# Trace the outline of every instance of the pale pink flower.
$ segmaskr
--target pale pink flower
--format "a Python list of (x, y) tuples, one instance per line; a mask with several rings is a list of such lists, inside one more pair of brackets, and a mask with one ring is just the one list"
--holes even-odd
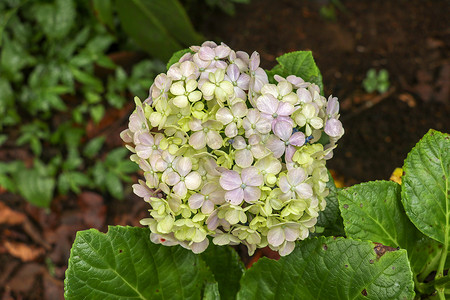
[(259, 53), (255, 51), (256, 52), (253, 52), (250, 58), (249, 67), (250, 74), (251, 80), (250, 79), (249, 89), (257, 93), (260, 93), (261, 89), (264, 85), (268, 83), (268, 77), (266, 73), (263, 69), (259, 67), (260, 63), (260, 57)]
[(197, 119), (195, 119), (189, 123), (190, 129), (195, 132), (189, 137), (189, 143), (194, 149), (198, 150), (203, 148), (207, 145), (213, 149), (220, 149), (223, 144), (223, 139), (218, 132), (223, 126), (219, 121), (209, 120), (203, 123)]
[(271, 129), (271, 121), (268, 119), (261, 117), (261, 113), (256, 109), (249, 109), (248, 112), (247, 116), (243, 120), (243, 121), (242, 125), (245, 130), (245, 137), (249, 137), (254, 134), (258, 134), (263, 135), (269, 133)]
[(129, 124), (128, 126), (131, 131), (131, 132), (135, 133), (140, 132), (146, 132), (150, 131), (149, 128), (146, 117), (145, 118), (144, 112), (141, 106), (137, 106), (135, 111), (131, 114), (129, 120)]
[(196, 193), (190, 196), (188, 201), (190, 209), (197, 209), (201, 208), (202, 213), (206, 214), (210, 214), (214, 209), (215, 205), (218, 205), (224, 203), (224, 194), (225, 194), (224, 190), (220, 188), (217, 184), (212, 183), (208, 183), (203, 186), (200, 193)]
[(286, 154), (285, 156), (286, 162), (291, 162), (294, 154), (296, 150), (295, 146), (298, 147), (303, 146), (305, 142), (305, 137), (304, 133), (300, 132), (296, 132), (292, 134), (293, 128), (286, 126), (285, 130), (280, 131), (281, 135), (280, 137), (274, 136), (276, 135), (271, 135), (266, 142), (266, 147), (273, 152), (274, 157), (279, 158), (284, 154)]
[(147, 185), (143, 180), (138, 180), (139, 184), (133, 184), (132, 186), (134, 194), (144, 199), (144, 201), (149, 202), (151, 197), (154, 197), (155, 193), (154, 190), (150, 189)]
[(269, 244), (275, 247), (282, 245), (284, 241), (292, 242), (296, 241), (300, 236), (301, 232), (300, 228), (300, 224), (292, 222), (284, 222), (286, 223), (281, 223), (271, 227), (267, 235), (267, 239)]
[(164, 135), (160, 133), (155, 134), (154, 136), (149, 132), (144, 132), (142, 133), (136, 134), (134, 137), (134, 142), (136, 146), (135, 149), (138, 156), (144, 159), (147, 159), (151, 157), (153, 153), (158, 153), (159, 155), (158, 151), (160, 150), (159, 145), (160, 141), (164, 138)]
[(193, 63), (194, 62), (188, 61), (183, 61), (185, 62), (173, 64), (169, 69), (167, 73), (167, 76), (174, 80), (181, 80), (185, 81), (192, 80), (196, 80), (199, 76), (200, 74), (198, 70), (198, 66)]
[(227, 71), (225, 76), (225, 80), (229, 81), (233, 84), (234, 88), (235, 97), (238, 98), (245, 100), (247, 99), (247, 95), (246, 92), (249, 88), (250, 76), (244, 73), (240, 73), (240, 71), (237, 65), (236, 64), (232, 64), (228, 66)]
[(257, 107), (261, 112), (262, 116), (270, 121), (272, 130), (277, 136), (281, 136), (283, 130), (290, 126), (292, 128), (294, 124), (293, 120), (290, 117), (295, 110), (295, 108), (291, 103), (283, 102), (278, 100), (270, 94), (266, 94), (258, 97), (256, 103)]
[(254, 166), (248, 168), (242, 169), (241, 174), (233, 170), (225, 170), (222, 174), (219, 182), (223, 189), (227, 191), (225, 195), (225, 200), (233, 205), (237, 205), (241, 204), (243, 200), (249, 203), (253, 202), (259, 199), (261, 195), (261, 191), (259, 186), (263, 184), (263, 177)]
[(220, 108), (216, 113), (216, 120), (220, 122), (224, 125), (226, 125), (225, 132), (226, 137), (235, 137), (238, 133), (238, 128), (240, 128), (242, 124), (242, 119), (247, 113), (247, 107), (244, 102), (238, 101), (229, 108), (225, 107)]
[(265, 147), (261, 143), (261, 138), (256, 135), (252, 135), (249, 139), (247, 144), (244, 138), (241, 136), (236, 137), (233, 141), (232, 146), (236, 149), (235, 156), (235, 161), (238, 166), (242, 168), (246, 168), (251, 166), (255, 158), (257, 159), (261, 158), (268, 153)]
[(296, 168), (288, 171), (286, 175), (281, 175), (278, 184), (282, 192), (284, 193), (283, 198), (288, 199), (293, 199), (298, 198), (303, 199), (307, 199), (313, 196), (313, 192), (312, 188), (309, 184), (304, 182), (307, 178), (306, 172), (301, 168)]
[(262, 95), (270, 94), (271, 95), (277, 99), (281, 101), (290, 103), (295, 106), (298, 102), (298, 97), (293, 91), (293, 89), (292, 84), (285, 80), (280, 82), (277, 85), (273, 84), (267, 84), (262, 87), (261, 92)]
[(176, 163), (173, 171), (167, 174), (167, 179), (165, 180), (168, 185), (173, 186), (173, 190), (176, 195), (182, 198), (186, 196), (188, 190), (195, 190), (200, 186), (201, 182), (201, 177), (198, 172), (192, 171), (192, 163), (190, 158), (186, 157), (181, 157)]
[(246, 52), (240, 51), (235, 52), (234, 50), (231, 50), (229, 55), (228, 58), (230, 64), (233, 64), (237, 66), (240, 72), (247, 72), (248, 70), (249, 56)]
[(224, 61), (221, 60), (225, 58), (230, 54), (231, 49), (227, 46), (223, 43), (222, 45), (212, 48), (208, 46), (204, 46), (200, 47), (199, 52), (198, 50), (199, 58), (205, 61), (210, 61), (209, 69), (210, 68), (214, 68), (226, 69), (227, 65), (228, 64)]
[(140, 158), (138, 161), (139, 166), (144, 172), (144, 176), (149, 187), (154, 188), (158, 187), (160, 181), (157, 172), (155, 165), (156, 160), (159, 159), (159, 156), (154, 155), (150, 161), (150, 162), (144, 159)]

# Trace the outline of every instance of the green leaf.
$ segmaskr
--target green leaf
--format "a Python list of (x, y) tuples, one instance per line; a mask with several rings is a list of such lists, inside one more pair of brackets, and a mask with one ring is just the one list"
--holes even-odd
[[(407, 250), (409, 258), (415, 274), (419, 274), (433, 259), (436, 255), (440, 255), (440, 251), (438, 245), (418, 231), (408, 218), (404, 211), (400, 198), (401, 188), (397, 183), (390, 181), (377, 181), (359, 184), (347, 189), (341, 190), (338, 195), (339, 201), (339, 205), (344, 221), (345, 230), (347, 237), (358, 239), (368, 240), (392, 247), (400, 247)], [(422, 247), (418, 247), (419, 240)]]
[(103, 105), (101, 104), (100, 104), (90, 107), (90, 115), (94, 122), (98, 124), (102, 119), (104, 115), (105, 111), (105, 109)]
[(323, 89), (322, 76), (315, 62), (311, 51), (296, 51), (294, 52), (287, 53), (281, 56), (276, 59), (279, 64), (269, 71), (267, 71), (269, 78), (273, 78), (274, 75), (279, 75), (283, 77), (286, 77), (290, 75), (294, 75), (302, 78), (303, 80), (317, 84), (323, 93)]
[(221, 299), (235, 299), (240, 286), (239, 282), (245, 268), (238, 255), (235, 250), (230, 247), (218, 246), (210, 244), (206, 250), (200, 255), (213, 273), (216, 281), (217, 281)]
[(244, 275), (241, 280), (241, 288), (236, 299), (363, 299), (367, 297), (371, 299), (412, 299), (414, 295), (414, 287), (406, 251), (402, 250), (387, 252), (381, 256), (377, 256), (373, 243), (349, 239), (328, 237), (319, 237), (297, 243), (295, 250), (289, 255), (277, 261), (264, 258), (255, 263)]
[(8, 10), (9, 11), (3, 12), (3, 14), (2, 18), (0, 21), (0, 48), (2, 45), (2, 36), (8, 22), (11, 17), (16, 15), (16, 12), (20, 6), (21, 5), (17, 6)]
[(74, 67), (70, 68), (75, 79), (81, 83), (91, 88), (95, 91), (99, 93), (103, 93), (103, 85), (100, 79), (86, 72)]
[(134, 0), (116, 0), (116, 6), (119, 18), (125, 32), (143, 49), (152, 55), (157, 57), (165, 61), (169, 59), (172, 53), (182, 48), (181, 44), (190, 45), (200, 42), (201, 38), (194, 30), (182, 6), (175, 0), (156, 0), (152, 1)]
[(129, 152), (126, 148), (122, 147), (118, 147), (120, 148), (116, 148), (109, 152), (105, 160), (105, 165), (111, 168), (118, 165), (120, 161), (124, 160), (125, 156), (127, 156)]
[(40, 171), (35, 168), (31, 169), (24, 169), (20, 171), (15, 174), (15, 180), (17, 184), (17, 187), (21, 195), (29, 202), (34, 205), (41, 207), (48, 207), (53, 197), (53, 193), (55, 185), (55, 179)]
[(150, 231), (146, 228), (114, 226), (105, 234), (93, 229), (78, 232), (72, 248), (65, 280), (65, 299), (185, 299), (200, 299), (202, 289), (208, 276), (211, 276), (205, 264), (198, 255), (194, 255), (191, 251), (184, 249), (179, 246), (171, 247), (153, 244), (149, 238)]
[(83, 150), (83, 155), (88, 158), (92, 158), (97, 155), (100, 150), (102, 147), (105, 140), (105, 138), (104, 136), (100, 136), (90, 140), (86, 145)]
[(180, 50), (174, 53), (173, 54), (169, 60), (166, 67), (167, 67), (167, 70), (174, 64), (178, 62), (181, 57), (187, 53), (194, 53), (188, 48), (186, 49)]
[(105, 185), (108, 192), (115, 198), (120, 200), (123, 199), (123, 187), (119, 177), (112, 173), (107, 173), (105, 176)]
[(324, 211), (319, 212), (318, 220), (316, 226), (324, 228), (322, 235), (327, 236), (342, 236), (345, 234), (344, 231), (343, 221), (339, 211), (338, 198), (337, 196), (338, 190), (335, 185), (332, 177), (329, 172), (329, 179), (331, 179), (327, 182), (327, 186), (329, 189), (329, 194), (326, 198), (326, 207)]
[(73, 0), (55, 0), (53, 4), (47, 3), (39, 3), (35, 5), (33, 14), (36, 20), (46, 35), (50, 38), (55, 38), (57, 39), (65, 37), (69, 32), (75, 22), (76, 13), (76, 9)]
[(113, 14), (112, 1), (110, 0), (93, 0), (92, 2), (95, 13), (98, 19), (112, 30), (114, 31), (115, 27), (114, 26), (114, 21)]
[(91, 182), (90, 178), (86, 175), (80, 172), (72, 171), (68, 171), (70, 172), (64, 172), (59, 176), (58, 181), (58, 190), (59, 190), (61, 194), (67, 194), (69, 190), (69, 189), (73, 192), (77, 194), (81, 192), (81, 188), (89, 186)]
[(405, 174), (402, 179), (402, 201), (406, 212), (408, 216), (417, 228), (426, 235), (448, 246), (450, 235), (450, 135), (441, 133), (437, 131), (430, 130), (416, 145), (408, 155), (405, 161), (403, 169)]
[(219, 291), (218, 283), (216, 282), (207, 282), (205, 286), (205, 289), (203, 295), (203, 300), (220, 300), (221, 298)]

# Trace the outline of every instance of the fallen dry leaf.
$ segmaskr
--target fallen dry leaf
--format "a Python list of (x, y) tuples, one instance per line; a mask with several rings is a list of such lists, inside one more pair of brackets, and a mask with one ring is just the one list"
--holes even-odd
[(16, 225), (19, 224), (23, 223), (26, 218), (27, 217), (23, 214), (19, 212), (15, 211), (10, 208), (5, 204), (2, 202), (0, 202), (0, 224)]
[(52, 300), (64, 300), (64, 285), (62, 280), (59, 280), (53, 277), (46, 271), (43, 275), (45, 275), (43, 277), (44, 293), (45, 299)]
[(82, 215), (84, 223), (89, 227), (92, 228), (102, 229), (104, 227), (106, 218), (106, 207), (104, 204), (104, 200), (102, 196), (96, 193), (90, 192), (82, 192), (78, 197), (78, 203), (81, 210)]
[(24, 243), (5, 241), (4, 246), (8, 253), (15, 257), (19, 258), (20, 259), (25, 262), (33, 261), (34, 260), (45, 253), (45, 250), (42, 248), (34, 246), (30, 246)]
[(29, 263), (21, 266), (21, 267), (15, 274), (7, 283), (6, 286), (10, 289), (15, 292), (26, 292), (30, 290), (33, 286), (38, 276), (39, 276), (45, 271), (45, 267), (43, 265), (36, 263)]

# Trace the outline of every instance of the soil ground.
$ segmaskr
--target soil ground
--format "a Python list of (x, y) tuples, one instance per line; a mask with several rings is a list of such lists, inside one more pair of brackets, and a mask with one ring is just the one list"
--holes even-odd
[[(326, 97), (332, 93), (341, 100), (341, 116), (346, 132), (328, 165), (347, 185), (375, 179), (388, 179), (394, 168), (402, 166), (407, 153), (430, 128), (450, 133), (450, 21), (450, 3), (446, 1), (373, 1), (341, 0), (342, 8), (334, 7), (335, 21), (320, 14), (320, 8), (332, 1), (268, 0), (254, 0), (248, 5), (237, 5), (235, 17), (228, 16), (218, 11), (208, 12), (201, 10), (190, 12), (196, 26), (209, 40), (222, 41), (234, 49), (261, 52), (262, 67), (269, 69), (275, 65), (275, 58), (289, 51), (311, 50), (323, 76)], [(54, 199), (49, 210), (34, 208), (19, 197), (3, 191), (0, 196), (0, 299), (63, 299), (63, 282), (71, 245), (77, 231), (93, 227), (105, 232), (107, 225), (138, 225), (138, 221), (146, 215), (146, 203), (130, 193), (122, 203), (88, 190), (77, 196), (71, 195)], [(388, 69), (391, 85), (389, 92), (382, 94), (364, 92), (361, 84), (369, 68)], [(108, 126), (108, 147), (120, 145), (119, 132), (127, 126), (127, 117), (120, 113), (118, 119)]]

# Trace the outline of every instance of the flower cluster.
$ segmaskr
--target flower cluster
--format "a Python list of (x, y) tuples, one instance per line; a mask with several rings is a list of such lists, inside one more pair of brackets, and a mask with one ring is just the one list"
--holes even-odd
[(194, 46), (164, 73), (157, 76), (149, 92), (149, 96), (143, 103), (136, 98), (137, 108), (130, 117), (129, 128), (120, 134), (133, 154), (131, 158), (144, 172), (145, 180), (133, 185), (134, 192), (150, 204), (150, 218), (142, 219), (141, 224), (150, 226), (152, 242), (168, 245), (180, 245), (197, 253), (204, 251), (210, 242), (208, 235), (214, 244), (227, 245), (246, 244), (250, 255), (258, 248), (267, 246), (283, 255), (289, 254), (295, 247), (295, 241), (305, 239), (314, 229), (319, 211), (325, 209), (328, 177), (325, 161), (331, 157), (337, 141), (345, 133), (339, 119), (339, 105), (337, 98), (321, 96), (319, 86), (292, 75), (285, 78), (275, 75), (276, 84), (271, 84), (265, 71), (261, 68), (259, 55), (256, 51), (250, 56), (242, 51), (234, 51), (224, 44), (206, 42), (201, 46)]

